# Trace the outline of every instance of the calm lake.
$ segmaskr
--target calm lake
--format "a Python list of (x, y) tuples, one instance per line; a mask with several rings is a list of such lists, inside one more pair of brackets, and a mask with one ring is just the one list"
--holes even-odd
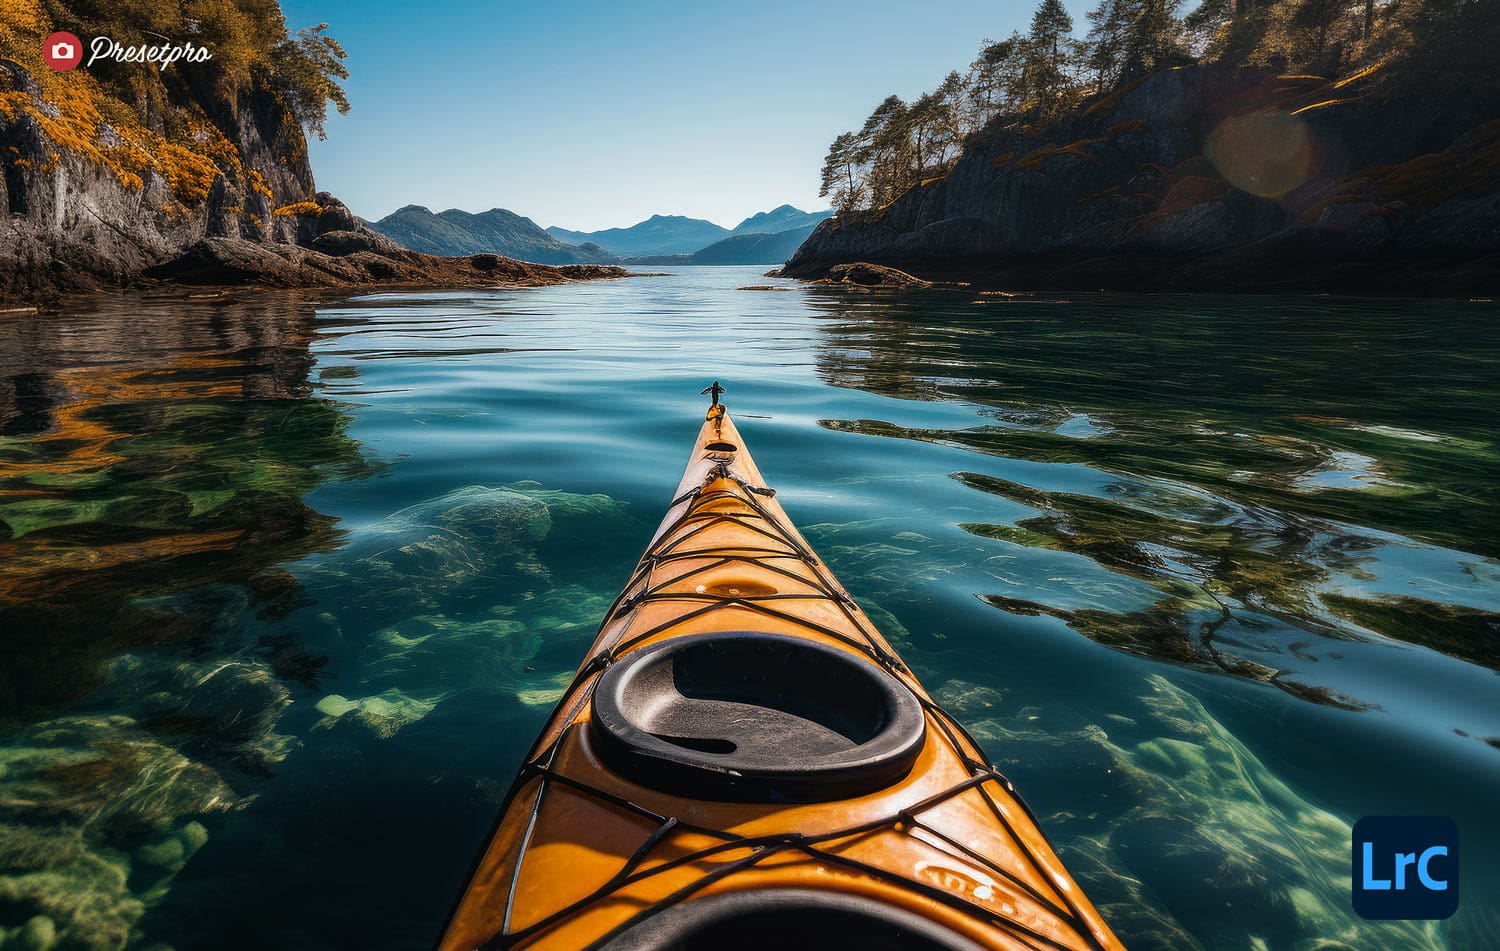
[[(666, 276), (540, 289), (376, 294), (349, 299), (258, 292), (98, 298), (64, 315), (0, 315), (0, 931), (55, 938), (56, 948), (420, 948), (433, 942), (519, 761), (670, 500), (715, 377), (755, 457), (792, 518), (930, 689), (971, 729), (1031, 805), (1080, 882), (1129, 948), (1476, 948), (1500, 945), (1500, 544), (1500, 305), (1486, 302), (1254, 297), (884, 295), (796, 286), (747, 268), (685, 268)], [(1462, 832), (1462, 905), (1448, 922), (1363, 922), (1349, 908), (1350, 823), (1375, 814), (1451, 815)]]

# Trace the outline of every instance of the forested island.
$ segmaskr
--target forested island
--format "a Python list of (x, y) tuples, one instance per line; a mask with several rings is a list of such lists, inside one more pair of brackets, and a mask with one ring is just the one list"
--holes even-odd
[(871, 261), (920, 275), (1005, 287), (1187, 289), (1287, 288), (1430, 293), (1490, 292), (1500, 273), (1500, 91), (1492, 52), (1500, 27), (1493, 5), (1467, 0), (1208, 0), (1187, 11), (1177, 0), (1101, 0), (1080, 35), (1060, 0), (1042, 0), (1027, 32), (984, 43), (974, 63), (908, 104), (894, 95), (879, 103), (861, 128), (835, 138), (822, 168), (822, 191), (839, 211), (792, 256), (784, 274), (825, 278), (835, 265)]

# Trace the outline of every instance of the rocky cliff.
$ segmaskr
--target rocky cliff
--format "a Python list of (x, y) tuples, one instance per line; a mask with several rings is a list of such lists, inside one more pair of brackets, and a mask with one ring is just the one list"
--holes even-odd
[(841, 215), (820, 225), (782, 270), (791, 277), (823, 277), (837, 264), (865, 261), (898, 267), (924, 278), (959, 279), (993, 287), (1174, 290), (1302, 289), (1410, 293), (1490, 293), (1500, 288), (1500, 125), (1498, 104), (1464, 88), (1399, 96), (1367, 74), (1336, 82), (1257, 69), (1204, 65), (1158, 72), (1040, 130), (1004, 115), (971, 137), (948, 175), (925, 181), (882, 209)]
[(263, 283), (287, 286), (377, 283), (535, 283), (624, 274), (619, 268), (547, 268), (489, 255), (452, 259), (414, 253), (369, 230), (330, 194), (315, 192), (303, 130), (282, 93), (260, 72), (232, 78), (215, 63), (177, 63), (163, 70), (143, 63), (124, 88), (81, 68), (63, 74), (5, 56), (40, 55), (24, 37), (11, 49), (0, 49), (0, 265), (0, 300), (42, 300), (63, 293), (151, 280), (203, 283)]

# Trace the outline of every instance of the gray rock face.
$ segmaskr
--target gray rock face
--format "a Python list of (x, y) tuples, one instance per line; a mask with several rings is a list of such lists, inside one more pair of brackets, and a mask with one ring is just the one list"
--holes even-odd
[[(142, 171), (140, 188), (131, 187), (107, 167), (54, 141), (35, 116), (19, 108), (0, 118), (0, 150), (10, 157), (0, 184), (0, 205), (10, 212), (0, 227), (0, 297), (36, 297), (51, 291), (84, 290), (102, 283), (123, 283), (181, 248), (209, 238), (238, 239), (270, 244), (295, 242), (296, 221), (273, 213), (276, 208), (313, 198), (313, 180), (300, 127), (288, 117), (279, 98), (263, 87), (245, 88), (227, 97), (209, 84), (200, 90), (189, 80), (186, 93), (208, 114), (218, 116), (225, 139), (232, 143), (245, 174), (216, 176), (201, 201), (178, 202), (164, 177), (154, 167)], [(46, 108), (40, 87), (25, 69), (11, 61), (0, 62), (0, 79)], [(154, 102), (141, 118), (148, 128), (162, 128), (162, 119)], [(105, 127), (98, 146), (108, 149), (110, 129)]]
[(787, 276), (823, 277), (834, 264), (862, 261), (891, 265), (924, 277), (960, 278), (995, 286), (1075, 288), (1197, 289), (1290, 288), (1454, 293), (1495, 288), (1500, 276), (1500, 106), (1464, 89), (1437, 95), (1394, 97), (1356, 83), (1338, 87), (1318, 78), (1278, 76), (1267, 70), (1200, 66), (1164, 71), (1102, 99), (1040, 136), (1013, 117), (1001, 117), (968, 140), (960, 160), (945, 178), (913, 188), (884, 210), (847, 214), (821, 223), (782, 270)]

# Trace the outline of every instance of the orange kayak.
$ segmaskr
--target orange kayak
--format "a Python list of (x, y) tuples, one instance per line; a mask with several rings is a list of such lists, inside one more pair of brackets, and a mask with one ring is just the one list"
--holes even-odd
[(632, 576), (606, 616), (586, 659), (525, 760), (438, 947), (444, 951), (513, 948), (577, 949), (854, 947), (864, 949), (1117, 949), (1123, 948), (1070, 876), (1009, 781), (993, 769), (972, 737), (932, 699), (797, 531), (768, 487), (715, 394), (675, 499)]

